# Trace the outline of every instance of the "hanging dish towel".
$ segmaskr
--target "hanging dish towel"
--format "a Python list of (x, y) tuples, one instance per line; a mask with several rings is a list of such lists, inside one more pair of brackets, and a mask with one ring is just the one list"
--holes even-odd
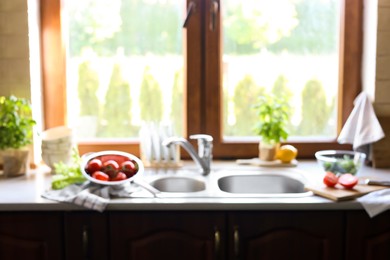
[(42, 197), (52, 200), (62, 202), (72, 203), (76, 205), (101, 212), (103, 212), (107, 205), (110, 199), (114, 197), (131, 197), (132, 193), (141, 189), (140, 187), (135, 185), (119, 186), (105, 186), (92, 183), (88, 181), (82, 184), (73, 184), (66, 187), (60, 190), (49, 190), (42, 194)]
[(362, 205), (368, 214), (371, 218), (385, 211), (390, 209), (390, 189), (385, 189), (373, 192), (372, 192), (368, 194), (357, 199)]
[(375, 142), (385, 137), (385, 135), (373, 108), (372, 104), (369, 99), (368, 95), (364, 91), (358, 95), (354, 101), (354, 108), (351, 113), (342, 129), (337, 141), (342, 144), (353, 144), (353, 150), (366, 153), (368, 159), (370, 155), (370, 145)]

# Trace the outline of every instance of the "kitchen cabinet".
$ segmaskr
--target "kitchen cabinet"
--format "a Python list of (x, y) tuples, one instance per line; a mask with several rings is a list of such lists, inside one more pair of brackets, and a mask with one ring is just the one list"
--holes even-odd
[(321, 259), (372, 260), (390, 259), (390, 211), (383, 213), (371, 220), (363, 210), (350, 211), (334, 210), (325, 211), (311, 210), (244, 211), (108, 211), (104, 213), (89, 211), (43, 212), (0, 212), (0, 260), (14, 259), (65, 260), (92, 259), (96, 260), (117, 259), (145, 260), (152, 259), (225, 259), (229, 260), (272, 259)]
[(110, 228), (110, 255), (109, 259), (129, 259), (133, 260), (164, 259), (184, 259), (188, 260), (217, 259), (226, 259), (224, 254), (225, 242), (223, 238), (225, 235), (225, 219), (223, 213), (199, 212), (171, 212), (113, 212), (109, 214)]
[(237, 212), (229, 214), (229, 241), (228, 245), (229, 259), (298, 259), (302, 260), (306, 259), (310, 260), (317, 259), (342, 259), (343, 229), (343, 221), (341, 212), (321, 211), (302, 211), (298, 212), (290, 211), (276, 211), (270, 212), (266, 211), (264, 212)]
[(63, 219), (61, 213), (35, 212), (0, 212), (0, 259), (5, 260), (25, 259), (34, 260), (50, 260), (63, 259), (64, 246), (63, 235)]
[(339, 212), (306, 212), (267, 211), (263, 212), (227, 212), (223, 213), (197, 212), (155, 212), (133, 213), (110, 213), (110, 239), (111, 259), (129, 259), (133, 260), (144, 259), (304, 259), (342, 259), (343, 231), (343, 215)]
[(80, 212), (64, 212), (64, 231), (66, 250), (65, 255), (65, 259), (73, 260), (82, 259), (86, 259), (101, 260), (108, 259), (108, 227), (107, 218), (105, 214), (87, 211), (87, 212), (82, 211)]
[(386, 260), (390, 259), (390, 211), (385, 212), (371, 219), (364, 211), (360, 211), (347, 212), (346, 231), (346, 259), (361, 260), (359, 259), (370, 260)]

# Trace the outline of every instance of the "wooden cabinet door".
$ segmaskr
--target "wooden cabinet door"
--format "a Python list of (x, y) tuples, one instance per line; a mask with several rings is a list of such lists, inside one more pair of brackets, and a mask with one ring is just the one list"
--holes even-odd
[(0, 212), (0, 260), (7, 260), (23, 259), (34, 260), (50, 260), (63, 259), (63, 240), (62, 215), (59, 213), (35, 212)]
[(230, 214), (229, 221), (229, 242), (228, 244), (230, 259), (245, 259), (250, 260), (254, 259), (258, 260), (263, 259), (286, 260), (284, 259), (333, 260), (342, 259), (343, 238), (342, 213), (327, 211), (310, 212), (302, 211), (298, 212), (288, 211), (274, 211), (272, 212), (239, 212)]
[(363, 259), (366, 260), (390, 260), (390, 211), (385, 212), (371, 219), (365, 211), (352, 211), (347, 213), (347, 233), (346, 237), (347, 241), (346, 250), (346, 259), (357, 260)]
[(67, 212), (64, 217), (65, 223), (65, 243), (66, 247), (65, 258), (71, 260), (85, 259), (104, 260), (108, 259), (108, 229), (107, 216), (101, 213), (93, 212)]
[(167, 211), (165, 212), (112, 212), (109, 214), (110, 220), (110, 259), (153, 260), (158, 259), (181, 260), (225, 259), (224, 250), (224, 245), (225, 225), (223, 213), (198, 212), (179, 212)]

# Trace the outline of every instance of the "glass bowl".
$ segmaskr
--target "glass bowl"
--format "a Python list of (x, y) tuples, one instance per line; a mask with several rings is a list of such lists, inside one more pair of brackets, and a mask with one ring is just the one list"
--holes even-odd
[(328, 171), (332, 172), (336, 174), (350, 173), (355, 176), (362, 167), (366, 157), (364, 153), (354, 151), (338, 150), (323, 150), (315, 153), (315, 156), (319, 164), (326, 172)]

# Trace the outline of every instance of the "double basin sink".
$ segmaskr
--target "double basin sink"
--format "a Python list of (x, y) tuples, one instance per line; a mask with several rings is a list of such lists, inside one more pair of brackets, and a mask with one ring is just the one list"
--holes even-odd
[(186, 171), (180, 170), (165, 174), (150, 175), (147, 182), (153, 188), (151, 192), (157, 197), (232, 197), (303, 197), (312, 195), (312, 193), (305, 190), (305, 186), (306, 180), (300, 172), (292, 169), (280, 169), (276, 170), (259, 171), (247, 170), (214, 170), (208, 176), (203, 176), (193, 171)]

